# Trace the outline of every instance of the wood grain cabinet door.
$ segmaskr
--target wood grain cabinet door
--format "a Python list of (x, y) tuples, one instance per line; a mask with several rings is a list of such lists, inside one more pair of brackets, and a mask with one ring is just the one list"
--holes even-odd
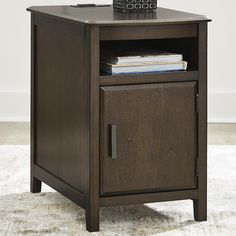
[(133, 193), (154, 192), (181, 189), (187, 189), (196, 188), (195, 167), (195, 162), (197, 155), (197, 133), (196, 86), (195, 82), (183, 82), (179, 83), (165, 83), (141, 85), (116, 86), (102, 87), (100, 93), (101, 106), (100, 107), (100, 192), (101, 196), (118, 195)]

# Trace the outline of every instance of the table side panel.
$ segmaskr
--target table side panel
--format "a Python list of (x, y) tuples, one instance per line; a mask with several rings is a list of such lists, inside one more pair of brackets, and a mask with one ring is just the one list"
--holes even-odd
[(35, 131), (35, 160), (36, 164), (58, 178), (82, 193), (85, 193), (86, 187), (86, 168), (88, 159), (89, 151), (89, 86), (86, 69), (87, 68), (85, 48), (84, 27), (75, 23), (68, 23), (45, 17), (42, 22), (42, 16), (36, 16), (35, 39), (35, 62), (34, 101), (35, 111), (34, 115)]

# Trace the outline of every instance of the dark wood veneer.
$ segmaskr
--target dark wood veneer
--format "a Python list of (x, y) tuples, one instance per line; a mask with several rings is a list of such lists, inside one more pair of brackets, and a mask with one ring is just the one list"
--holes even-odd
[[(195, 221), (207, 220), (207, 22), (210, 20), (203, 16), (159, 8), (156, 14), (123, 14), (114, 13), (111, 8), (90, 8), (80, 9), (67, 6), (29, 7), (32, 13), (31, 22), (31, 184), (31, 193), (40, 192), (42, 181), (85, 209), (87, 230), (93, 232), (99, 230), (99, 207), (188, 199), (193, 199)], [(189, 70), (185, 72), (174, 72), (126, 75), (102, 75), (100, 71), (100, 58), (103, 53), (113, 47), (123, 50), (131, 45), (135, 47), (148, 47), (157, 50), (166, 50), (184, 54), (184, 59), (189, 62)]]
[(175, 38), (196, 37), (197, 35), (197, 24), (186, 24), (184, 25), (169, 25), (147, 26), (136, 26), (132, 27), (132, 31), (131, 31), (129, 26), (125, 26), (113, 27), (111, 26), (101, 27), (100, 32), (100, 39), (103, 40), (129, 40), (148, 39)]
[(189, 199), (198, 199), (198, 190), (194, 189), (189, 189), (191, 190), (170, 191), (162, 192), (139, 194), (133, 194), (117, 196), (113, 196), (101, 197), (100, 200), (100, 206), (105, 207), (113, 206), (128, 205), (157, 202), (170, 201), (182, 200)]
[[(100, 110), (100, 187), (101, 196), (108, 195), (127, 194), (131, 192), (138, 193), (142, 192), (159, 191), (178, 189), (190, 189), (196, 187), (195, 171), (196, 139), (195, 131), (196, 121), (196, 93), (195, 82), (185, 82), (180, 83), (165, 83), (134, 85), (128, 85), (105, 87), (101, 87)], [(116, 138), (117, 140), (117, 159), (109, 158), (109, 124), (117, 125), (117, 131)]]
[[(86, 164), (87, 160), (85, 157), (89, 151), (89, 138), (88, 134), (89, 104), (88, 91), (89, 85), (88, 80), (84, 79), (86, 75), (86, 70), (81, 70), (87, 66), (85, 53), (86, 43), (84, 39), (84, 28), (74, 24), (74, 30), (77, 34), (71, 33), (63, 23), (60, 27), (60, 22), (54, 22), (49, 20), (47, 25), (36, 25), (35, 33), (37, 38), (35, 48), (37, 54), (35, 55), (37, 72), (35, 82), (35, 91), (36, 95), (35, 104), (35, 116), (36, 120), (35, 127), (35, 137), (36, 141), (35, 150), (35, 164), (45, 169), (83, 193), (86, 191)], [(73, 87), (76, 92), (68, 92)], [(64, 66), (65, 61), (71, 66)], [(63, 26), (65, 30), (63, 33)], [(81, 51), (81, 44), (83, 46)]]
[(112, 7), (98, 7), (76, 8), (69, 6), (36, 6), (28, 8), (28, 10), (35, 14), (44, 16), (49, 17), (55, 19), (59, 19), (70, 22), (75, 22), (84, 24), (88, 25), (109, 26), (148, 25), (164, 24), (193, 23), (203, 22), (210, 21), (206, 16), (200, 15), (179, 11), (158, 7), (157, 11), (149, 12), (126, 13), (114, 12)]
[(103, 86), (113, 85), (138, 84), (158, 83), (165, 82), (163, 83), (170, 82), (181, 82), (198, 81), (198, 71), (189, 71), (185, 72), (174, 72), (154, 73), (148, 73), (144, 75), (143, 74), (123, 75), (106, 75), (100, 76), (100, 85)]

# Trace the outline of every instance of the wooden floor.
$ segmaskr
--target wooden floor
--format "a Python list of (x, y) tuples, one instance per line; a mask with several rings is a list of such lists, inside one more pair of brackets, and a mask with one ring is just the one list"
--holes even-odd
[(208, 144), (213, 145), (236, 145), (236, 124), (209, 124), (208, 127)]
[[(30, 140), (30, 128), (29, 123), (0, 123), (0, 145), (25, 145), (29, 144)], [(236, 124), (209, 124), (208, 127), (208, 144), (211, 145), (236, 145)]]
[(28, 123), (0, 123), (0, 145), (22, 145), (29, 144), (30, 140), (30, 124)]

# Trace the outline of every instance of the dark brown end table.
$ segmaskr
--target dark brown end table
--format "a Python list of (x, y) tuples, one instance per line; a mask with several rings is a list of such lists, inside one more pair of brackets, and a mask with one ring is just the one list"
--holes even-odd
[[(70, 6), (47, 6), (43, 7), (32, 7), (28, 9), (32, 14), (32, 51), (31, 102), (31, 192), (36, 193), (41, 191), (41, 182), (44, 182), (86, 210), (86, 219), (87, 229), (92, 232), (99, 230), (99, 207), (188, 199), (193, 199), (195, 221), (203, 221), (207, 219), (207, 24), (210, 20), (203, 16), (161, 8), (154, 12), (133, 13), (129, 14), (113, 12), (112, 7), (75, 8)], [(103, 54), (114, 49), (125, 50), (130, 47), (159, 50), (182, 53), (188, 64), (188, 71), (141, 74), (119, 75), (105, 75), (100, 72), (100, 61)]]

